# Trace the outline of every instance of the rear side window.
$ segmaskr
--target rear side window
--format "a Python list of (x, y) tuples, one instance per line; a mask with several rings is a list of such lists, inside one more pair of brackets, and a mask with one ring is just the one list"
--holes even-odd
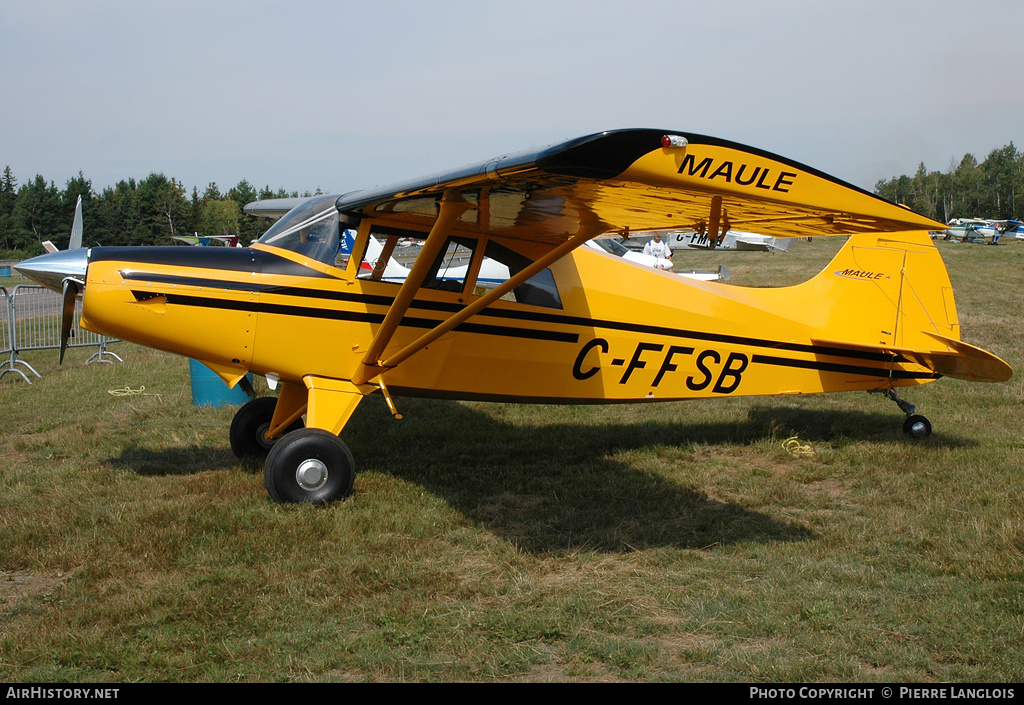
[[(545, 269), (535, 275), (512, 291), (516, 302), (524, 304), (551, 308), (562, 309), (562, 302), (553, 275), (549, 269)], [(507, 267), (511, 276), (521, 271), (532, 264), (531, 260), (492, 241), (487, 244), (484, 257), (495, 261)]]

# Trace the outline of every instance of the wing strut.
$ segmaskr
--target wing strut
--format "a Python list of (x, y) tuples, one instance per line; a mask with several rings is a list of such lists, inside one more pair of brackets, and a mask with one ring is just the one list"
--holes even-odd
[(473, 204), (463, 199), (460, 193), (454, 189), (447, 189), (440, 202), (439, 214), (411, 270), (372, 341), (352, 381), (356, 385), (364, 383), (380, 372), (379, 358), (394, 334), (442, 248), (453, 225), (464, 212), (472, 208)]
[(589, 229), (582, 229), (576, 234), (497, 287), (448, 318), (413, 342), (380, 363), (379, 366), (386, 369), (395, 367), (409, 357), (434, 341), (481, 310), (528, 280), (578, 246), (600, 233)]
[(724, 229), (720, 235), (719, 231), (722, 206), (722, 200), (721, 196), (716, 195), (711, 198), (711, 209), (709, 218), (708, 235), (708, 240), (712, 248), (716, 247), (721, 241), (724, 236)]
[[(425, 271), (414, 277), (417, 269), (423, 261), (433, 263), (451, 225), (470, 205), (455, 193), (457, 200), (450, 200), (448, 191), (441, 203), (441, 212), (410, 274), (400, 291), (352, 380), (357, 385), (366, 383), (382, 371), (393, 368), (446, 333), (528, 280), (574, 249), (602, 232), (603, 227), (596, 218), (591, 222), (583, 221), (577, 233), (486, 294), (443, 321), (408, 345), (384, 360), (379, 359), (412, 301), (413, 296), (425, 277)], [(453, 206), (453, 213), (446, 214), (446, 203)], [(431, 249), (432, 238), (435, 245)]]

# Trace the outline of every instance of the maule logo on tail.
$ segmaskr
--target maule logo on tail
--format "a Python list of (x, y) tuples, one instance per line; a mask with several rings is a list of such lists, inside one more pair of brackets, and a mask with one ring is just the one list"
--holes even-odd
[(841, 277), (860, 280), (867, 280), (871, 281), (883, 279), (890, 279), (889, 275), (882, 273), (873, 272), (861, 270), (847, 269), (834, 271), (834, 274)]

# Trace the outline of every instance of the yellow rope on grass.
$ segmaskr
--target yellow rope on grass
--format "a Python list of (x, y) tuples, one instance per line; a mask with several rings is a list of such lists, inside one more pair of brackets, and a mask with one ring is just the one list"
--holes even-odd
[[(108, 394), (115, 396), (125, 396), (144, 395), (148, 396), (152, 395), (145, 392), (145, 386), (141, 386), (140, 388), (134, 389), (127, 387), (120, 389), (114, 389), (108, 390)], [(157, 394), (152, 396), (161, 396)]]
[(815, 455), (816, 451), (808, 444), (803, 444), (796, 435), (784, 441), (782, 444), (783, 449), (792, 455), (797, 456), (808, 456)]

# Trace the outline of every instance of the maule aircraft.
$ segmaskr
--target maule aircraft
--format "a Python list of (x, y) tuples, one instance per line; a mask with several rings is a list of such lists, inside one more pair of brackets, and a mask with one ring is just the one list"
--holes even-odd
[[(923, 437), (931, 424), (895, 391), (946, 377), (993, 382), (1009, 380), (1011, 369), (998, 357), (962, 341), (949, 276), (927, 232), (944, 226), (817, 171), (763, 151), (705, 136), (648, 129), (604, 132), (382, 189), (307, 199), (278, 220), (250, 248), (100, 247), (42, 256), (22, 264), (19, 271), (64, 293), (66, 304), (84, 294), (83, 328), (202, 360), (229, 385), (240, 384), (248, 371), (266, 377), (279, 396), (252, 399), (235, 414), (229, 433), (232, 448), (240, 457), (263, 457), (266, 488), (277, 501), (323, 503), (348, 495), (353, 486), (355, 463), (340, 435), (363, 396), (380, 392), (396, 417), (395, 396), (546, 403), (608, 403), (863, 390), (887, 394), (907, 415), (904, 432)], [(580, 245), (597, 236), (627, 237), (631, 231), (690, 229), (718, 236), (734, 227), (776, 237), (851, 236), (827, 269), (803, 284), (780, 288), (747, 288), (680, 277)], [(406, 277), (390, 282), (382, 274), (398, 240), (412, 238), (422, 246)], [(478, 270), (485, 257), (506, 265), (512, 276), (496, 287), (477, 286)], [(455, 251), (470, 259), (461, 279), (438, 276)], [(374, 266), (364, 266), (361, 255), (372, 236), (384, 244)], [(338, 257), (341, 231), (355, 229), (353, 255)]]

